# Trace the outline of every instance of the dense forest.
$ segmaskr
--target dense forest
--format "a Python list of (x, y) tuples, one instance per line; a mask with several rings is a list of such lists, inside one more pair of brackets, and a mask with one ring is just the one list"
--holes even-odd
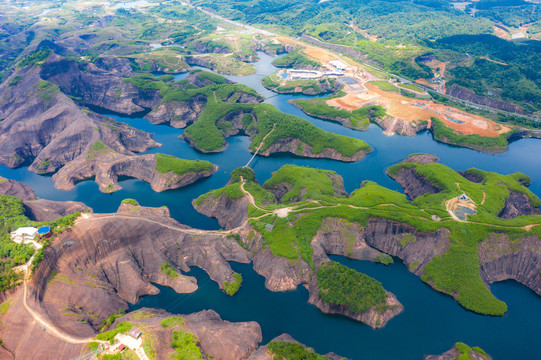
[(470, 63), (452, 68), (448, 71), (449, 79), (447, 85), (456, 84), (470, 89), (480, 96), (500, 97), (505, 100), (520, 104), (527, 111), (536, 111), (541, 109), (541, 42), (537, 41), (530, 41), (518, 43), (508, 41), (489, 35), (470, 36), (466, 35), (460, 35), (438, 40), (434, 46), (476, 56)]
[(328, 1), (302, 0), (295, 2), (284, 0), (265, 1), (261, 0), (194, 0), (195, 3), (227, 17), (293, 36), (309, 36), (321, 41), (351, 46), (364, 55), (364, 60), (387, 71), (413, 80), (433, 78), (435, 69), (431, 69), (421, 60), (428, 54), (447, 64), (446, 80), (448, 85), (455, 85), (469, 89), (479, 96), (501, 99), (516, 104), (529, 114), (541, 110), (541, 42), (534, 40), (509, 41), (494, 36), (496, 26), (510, 38), (509, 27), (522, 32), (533, 38), (541, 34), (541, 5), (519, 0), (483, 0), (473, 3), (466, 2), (463, 8), (456, 7), (457, 3), (441, 0), (386, 1), (363, 0), (338, 0)]

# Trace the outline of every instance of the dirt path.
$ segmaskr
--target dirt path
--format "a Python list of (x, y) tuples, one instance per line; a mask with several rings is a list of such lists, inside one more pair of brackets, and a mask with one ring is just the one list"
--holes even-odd
[(23, 304), (25, 308), (35, 321), (45, 328), (48, 333), (65, 342), (72, 344), (85, 344), (91, 342), (96, 342), (106, 344), (109, 342), (105, 341), (97, 340), (93, 338), (76, 338), (69, 335), (56, 328), (56, 327), (48, 322), (39, 314), (31, 308), (27, 303), (27, 280), (25, 279), (24, 283)]
[(260, 210), (267, 213), (268, 211), (260, 207), (256, 204), (255, 199), (251, 193), (247, 191), (246, 191), (244, 187), (245, 181), (242, 176), (240, 177), (241, 183), (240, 188), (243, 193), (247, 196), (251, 205), (252, 205), (259, 210)]

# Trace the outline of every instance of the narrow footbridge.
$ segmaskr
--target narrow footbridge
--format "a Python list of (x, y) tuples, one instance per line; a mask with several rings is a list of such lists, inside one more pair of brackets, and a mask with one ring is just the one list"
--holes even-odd
[(275, 122), (272, 129), (266, 136), (265, 134), (265, 136), (262, 140), (258, 148), (246, 165), (243, 167), (249, 167), (250, 164), (255, 157), (257, 155), (264, 143), (266, 138), (274, 131), (276, 124)]

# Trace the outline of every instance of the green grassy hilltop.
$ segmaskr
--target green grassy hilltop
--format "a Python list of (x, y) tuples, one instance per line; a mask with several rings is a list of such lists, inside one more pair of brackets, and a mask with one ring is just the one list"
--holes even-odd
[[(254, 229), (261, 233), (266, 247), (270, 248), (274, 255), (292, 260), (302, 259), (313, 266), (311, 242), (318, 230), (323, 230), (322, 223), (325, 219), (338, 218), (346, 224), (357, 224), (366, 228), (368, 220), (379, 218), (406, 224), (413, 227), (414, 233), (397, 236), (395, 240), (403, 248), (416, 241), (415, 233), (431, 233), (445, 228), (449, 235), (449, 244), (444, 252), (436, 256), (417, 274), (436, 289), (454, 296), (461, 305), (468, 309), (482, 314), (503, 315), (507, 308), (503, 302), (495, 298), (483, 282), (479, 273), (478, 246), (494, 235), (504, 235), (512, 241), (528, 236), (541, 237), (541, 215), (526, 215), (503, 219), (500, 214), (512, 192), (526, 197), (531, 207), (539, 209), (541, 200), (523, 185), (529, 183), (529, 178), (522, 174), (501, 175), (476, 169), (467, 170), (466, 177), (480, 181), (474, 182), (448, 167), (439, 163), (420, 164), (413, 162), (404, 162), (390, 167), (389, 174), (394, 177), (403, 169), (412, 170), (426, 182), (442, 190), (433, 194), (427, 193), (410, 201), (404, 194), (383, 187), (371, 181), (364, 181), (361, 187), (348, 195), (339, 190), (342, 178), (334, 172), (290, 165), (283, 166), (261, 187), (251, 179), (244, 183), (244, 189), (253, 195), (258, 209), (251, 208), (250, 216), (259, 216), (249, 221)], [(457, 221), (446, 208), (448, 200), (460, 197), (464, 192), (476, 206), (476, 214), (469, 215), (466, 221)], [(201, 196), (196, 203), (210, 196), (216, 198), (224, 194), (233, 199), (244, 197), (238, 180), (226, 187)], [(275, 209), (288, 206), (289, 210), (288, 217), (277, 217)], [(418, 261), (408, 264), (413, 272), (419, 265)], [(283, 188), (280, 199), (275, 196), (277, 187)], [(272, 231), (265, 230), (266, 223), (273, 223), (274, 227)]]

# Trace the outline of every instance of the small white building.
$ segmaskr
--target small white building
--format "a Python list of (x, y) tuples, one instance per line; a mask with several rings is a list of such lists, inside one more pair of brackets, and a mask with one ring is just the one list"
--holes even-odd
[(348, 69), (349, 67), (349, 66), (340, 60), (333, 60), (329, 61), (329, 64), (336, 68), (338, 70), (343, 71)]
[(17, 243), (23, 243), (23, 245), (26, 241), (35, 240), (36, 237), (38, 233), (38, 229), (34, 227), (23, 227), (19, 228), (15, 231), (11, 232), (11, 240)]

